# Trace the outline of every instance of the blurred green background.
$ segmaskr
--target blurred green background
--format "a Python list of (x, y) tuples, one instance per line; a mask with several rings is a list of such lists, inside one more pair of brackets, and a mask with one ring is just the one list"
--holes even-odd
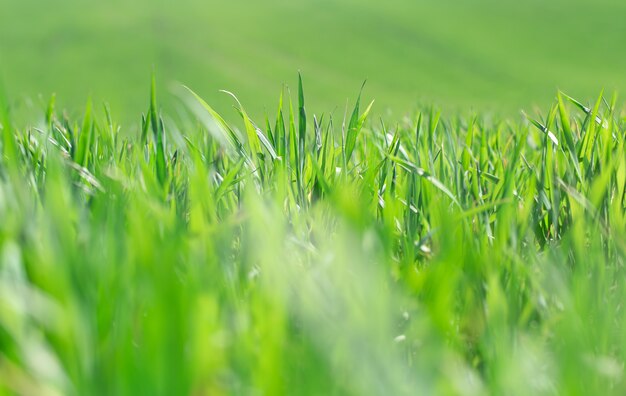
[(11, 97), (23, 107), (41, 107), (53, 91), (57, 94), (60, 105), (78, 113), (89, 94), (97, 101), (109, 101), (115, 117), (136, 124), (138, 114), (146, 109), (151, 69), (156, 68), (164, 106), (175, 106), (170, 88), (184, 82), (230, 118), (232, 99), (217, 91), (224, 88), (237, 94), (249, 112), (256, 116), (273, 112), (282, 83), (295, 86), (297, 69), (303, 71), (309, 111), (322, 112), (336, 111), (341, 116), (347, 99), (354, 99), (363, 80), (368, 79), (365, 96), (376, 99), (375, 109), (378, 114), (390, 110), (401, 115), (421, 103), (433, 102), (442, 107), (487, 110), (508, 114), (549, 103), (558, 88), (584, 100), (596, 97), (601, 89), (624, 91), (626, 63), (626, 1), (531, 1), (300, 0), (283, 1), (119, 0), (0, 0), (0, 72)]

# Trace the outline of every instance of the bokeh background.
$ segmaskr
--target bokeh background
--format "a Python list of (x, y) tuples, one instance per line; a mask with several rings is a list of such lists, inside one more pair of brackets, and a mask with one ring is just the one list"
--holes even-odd
[(316, 112), (343, 111), (347, 99), (354, 99), (363, 80), (367, 79), (366, 99), (376, 99), (376, 113), (404, 114), (420, 104), (432, 102), (443, 108), (461, 108), (515, 115), (519, 110), (547, 106), (558, 88), (583, 100), (596, 98), (600, 90), (626, 92), (626, 2), (609, 0), (579, 1), (547, 0), (510, 1), (506, 0), (377, 0), (241, 0), (219, 1), (193, 0), (54, 0), (0, 0), (0, 75), (16, 106), (42, 108), (53, 91), (60, 105), (78, 113), (90, 94), (96, 102), (108, 101), (116, 118), (136, 123), (140, 112), (146, 110), (151, 70), (156, 69), (162, 103), (167, 107), (176, 105), (171, 89), (184, 82), (229, 117), (232, 99), (217, 91), (224, 88), (237, 94), (249, 112), (258, 117), (273, 111), (283, 82), (294, 87), (298, 69), (304, 74), (308, 108)]

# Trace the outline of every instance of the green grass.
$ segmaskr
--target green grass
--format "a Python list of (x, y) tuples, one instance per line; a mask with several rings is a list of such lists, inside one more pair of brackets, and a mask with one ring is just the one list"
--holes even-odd
[(144, 110), (145, 75), (157, 69), (164, 104), (173, 105), (168, 89), (181, 83), (191, 86), (233, 122), (230, 97), (218, 93), (219, 88), (237, 92), (251, 115), (261, 119), (283, 81), (295, 91), (297, 80), (288, 77), (297, 69), (309, 76), (309, 103), (326, 112), (341, 111), (363, 80), (368, 79), (368, 94), (376, 100), (380, 113), (390, 110), (398, 118), (414, 110), (416, 103), (435, 103), (451, 112), (472, 108), (512, 116), (522, 109), (547, 108), (558, 88), (578, 97), (592, 97), (603, 88), (626, 93), (624, 43), (626, 2), (615, 0), (535, 0), (515, 1), (475, 0), (411, 1), (335, 0), (249, 1), (166, 0), (104, 1), (78, 0), (0, 0), (0, 72), (14, 101), (24, 108), (25, 118), (44, 107), (48, 97), (55, 91), (62, 103), (75, 117), (86, 96), (93, 95), (95, 102), (108, 101), (114, 116), (126, 127), (136, 125), (136, 115)]
[(624, 363), (626, 357), (624, 260), (626, 256), (625, 150), (626, 122), (614, 98), (602, 97), (586, 106), (561, 93), (543, 113), (520, 119), (446, 113), (431, 107), (390, 120), (355, 98), (345, 116), (320, 113), (310, 103), (307, 78), (289, 95), (286, 91), (268, 118), (253, 119), (236, 100), (240, 122), (229, 123), (201, 97), (182, 87), (177, 92), (183, 108), (171, 119), (161, 108), (154, 81), (139, 131), (125, 131), (99, 102), (87, 104), (83, 117), (68, 117), (51, 102), (31, 128), (15, 126), (10, 100), (0, 99), (0, 286), (0, 394), (207, 394), (306, 394), (325, 395), (434, 394), (467, 395), (508, 394), (625, 394)]

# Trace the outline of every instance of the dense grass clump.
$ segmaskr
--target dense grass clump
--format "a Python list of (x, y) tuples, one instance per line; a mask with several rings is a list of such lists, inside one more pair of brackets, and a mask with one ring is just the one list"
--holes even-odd
[(81, 120), (68, 119), (51, 101), (41, 120), (28, 127), (15, 127), (7, 102), (0, 101), (0, 295), (0, 394), (251, 394), (385, 395), (416, 394), (625, 394), (624, 363), (626, 357), (625, 208), (626, 158), (624, 148), (626, 125), (613, 100), (600, 99), (590, 108), (561, 93), (544, 116), (527, 116), (520, 120), (492, 121), (479, 115), (446, 117), (431, 108), (392, 122), (374, 119), (360, 101), (344, 116), (316, 115), (306, 108), (301, 79), (295, 101), (282, 94), (276, 114), (257, 123), (234, 98), (242, 124), (233, 127), (189, 89), (179, 94), (187, 109), (170, 118), (162, 117), (153, 83), (149, 108), (136, 135), (120, 128), (108, 110), (88, 106)]

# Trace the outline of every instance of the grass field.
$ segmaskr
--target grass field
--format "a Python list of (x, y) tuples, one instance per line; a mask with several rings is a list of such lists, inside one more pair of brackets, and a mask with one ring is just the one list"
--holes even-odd
[(621, 1), (399, 1), (180, 1), (0, 0), (0, 367), (0, 395), (586, 395), (625, 395), (626, 323), (623, 304), (626, 299), (626, 111), (615, 91), (624, 91), (626, 7)]
[(370, 108), (357, 100), (344, 120), (310, 112), (302, 86), (284, 99), (270, 119), (254, 122), (241, 107), (238, 127), (228, 125), (210, 105), (190, 90), (179, 93), (186, 108), (176, 123), (163, 121), (154, 84), (140, 134), (126, 136), (113, 118), (97, 116), (90, 104), (82, 117), (68, 119), (49, 102), (42, 126), (16, 130), (4, 102), (2, 116), (0, 298), (0, 391), (4, 394), (45, 395), (70, 394), (267, 394), (365, 395), (438, 394), (463, 395), (504, 394), (624, 394), (626, 387), (623, 377), (626, 341), (624, 329), (625, 187), (626, 174), (625, 121), (609, 96), (587, 107), (563, 94), (542, 116), (519, 122), (445, 116), (430, 108), (389, 125), (370, 116)]
[(367, 96), (376, 99), (379, 113), (391, 111), (397, 118), (416, 109), (417, 105), (435, 103), (447, 110), (473, 109), (517, 116), (519, 109), (547, 108), (558, 88), (580, 98), (593, 98), (601, 89), (625, 91), (626, 56), (622, 50), (626, 32), (623, 16), (626, 12), (626, 3), (617, 0), (575, 1), (555, 0), (497, 1), (493, 0), (391, 1), (352, 0), (234, 1), (179, 0), (96, 1), (80, 0), (1, 0), (0, 5), (0, 69), (12, 99), (27, 107), (25, 118), (44, 107), (49, 95), (55, 91), (64, 107), (77, 112), (91, 93), (95, 103), (110, 102), (112, 113), (125, 125), (137, 126), (136, 115), (143, 111), (144, 90), (153, 67), (157, 70), (165, 107), (174, 106), (169, 87), (185, 83), (207, 98), (231, 121), (235, 120), (231, 99), (218, 93), (219, 88), (236, 92), (254, 117), (262, 117), (284, 82), (295, 88), (294, 72), (300, 70), (308, 76), (311, 105), (323, 112), (341, 111), (365, 78), (368, 82)]

